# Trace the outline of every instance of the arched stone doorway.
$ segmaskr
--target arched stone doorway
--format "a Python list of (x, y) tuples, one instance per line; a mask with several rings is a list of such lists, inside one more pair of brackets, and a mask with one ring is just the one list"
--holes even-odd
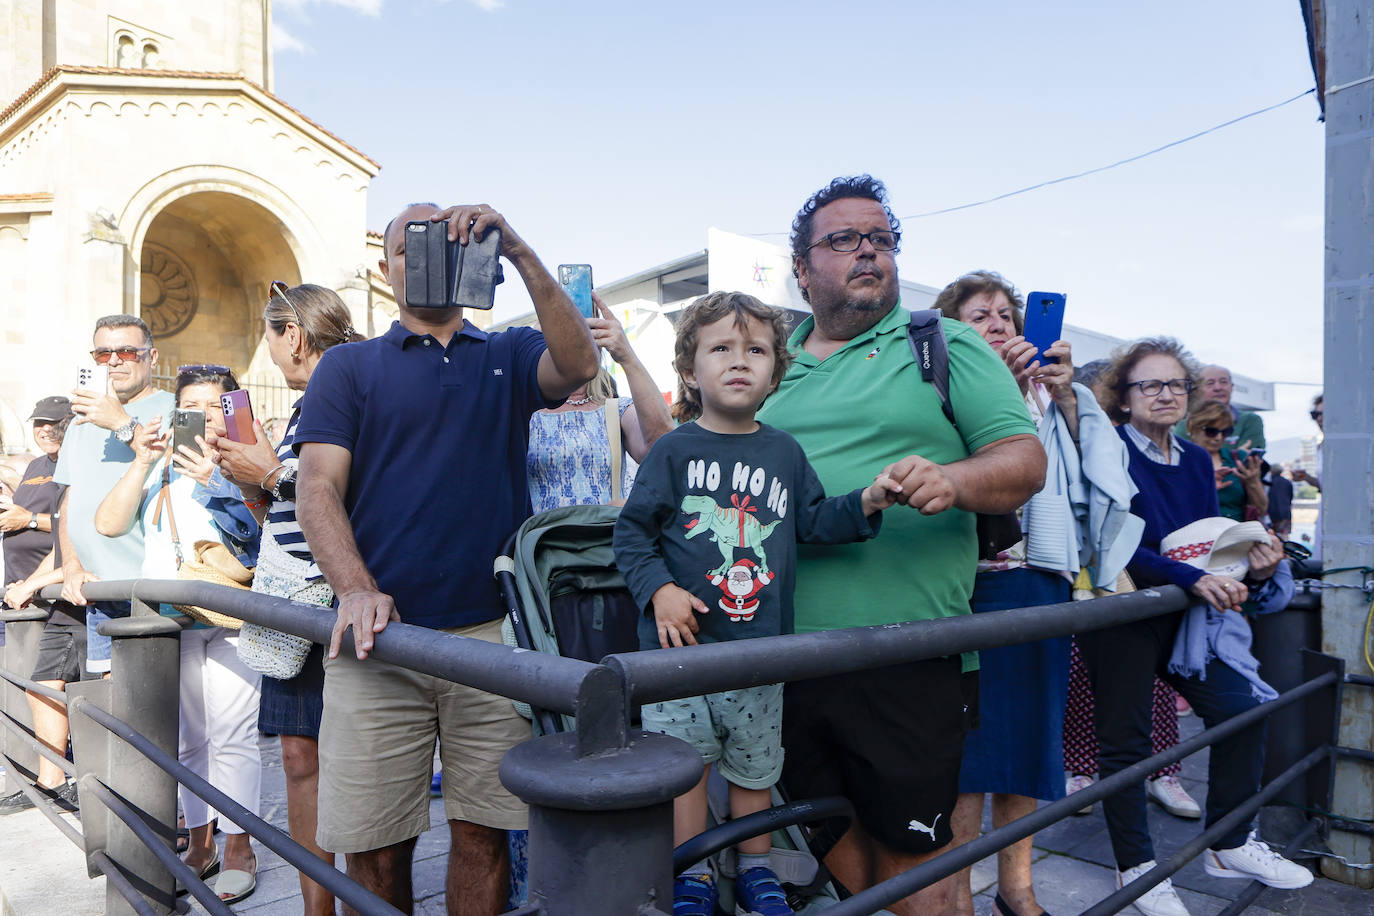
[(259, 204), (238, 195), (219, 191), (204, 191), (176, 198), (152, 219), (138, 254), (139, 312), (152, 329), (161, 355), (159, 374), (173, 374), (178, 365), (190, 363), (220, 363), (242, 375), (249, 367), (262, 337), (260, 315), (272, 280), (282, 280), (293, 286), (300, 281), (300, 269), (279, 218)]
[(264, 421), (287, 414), (294, 397), (265, 357), (261, 313), (274, 279), (296, 286), (302, 275), (286, 229), (278, 217), (259, 203), (227, 191), (200, 191), (174, 199), (151, 219), (138, 254), (138, 310), (154, 334), (160, 356), (157, 372), (159, 386), (171, 388), (178, 365), (206, 363), (228, 365), (251, 394), (255, 416)]

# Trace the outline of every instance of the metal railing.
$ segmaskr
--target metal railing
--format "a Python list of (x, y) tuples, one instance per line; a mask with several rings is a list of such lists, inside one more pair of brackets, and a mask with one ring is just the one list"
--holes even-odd
[[(500, 778), (530, 809), (530, 904), (515, 913), (569, 916), (667, 912), (672, 898), (671, 800), (700, 779), (700, 756), (684, 742), (631, 728), (631, 710), (639, 704), (709, 692), (845, 672), (1095, 630), (1177, 611), (1189, 602), (1182, 590), (1166, 587), (1078, 602), (944, 619), (698, 646), (693, 651), (659, 650), (609, 656), (598, 665), (394, 623), (374, 638), (375, 658), (576, 717), (576, 732), (534, 738), (514, 748), (501, 763)], [(83, 795), (100, 803), (82, 805), (83, 841), (93, 874), (107, 874), (107, 912), (169, 912), (173, 878), (178, 878), (215, 914), (231, 912), (172, 853), (178, 781), (362, 913), (397, 912), (176, 762), (176, 623), (152, 611), (160, 602), (199, 605), (320, 642), (328, 642), (336, 616), (328, 609), (193, 581), (90, 582), (84, 590), (91, 600), (132, 600), (136, 617), (101, 624), (113, 636), (112, 679), (68, 685), (77, 774)], [(1142, 877), (1092, 907), (1090, 914), (1113, 913), (1165, 878), (1305, 773), (1327, 808), (1334, 755), (1374, 760), (1374, 754), (1336, 746), (1340, 688), (1346, 682), (1374, 685), (1374, 678), (1343, 678), (1340, 661), (1308, 652), (1308, 680), (1279, 696), (1068, 797), (846, 899), (828, 911), (845, 916), (875, 912), (1095, 802), (1292, 704), (1304, 702), (1311, 748), (1253, 797)], [(767, 830), (836, 813), (843, 801), (798, 802), (757, 820)], [(743, 824), (727, 824), (692, 841), (691, 853), (738, 840)], [(40, 686), (2, 669), (0, 676), (21, 688)], [(26, 730), (6, 719), (7, 733), (37, 744)], [(6, 613), (11, 626), (25, 622), (23, 612)], [(341, 651), (354, 651), (350, 632)], [(150, 677), (164, 686), (151, 692)]]

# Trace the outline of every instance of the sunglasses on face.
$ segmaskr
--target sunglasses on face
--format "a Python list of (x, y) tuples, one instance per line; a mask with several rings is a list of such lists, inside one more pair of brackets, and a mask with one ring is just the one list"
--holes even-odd
[(1234, 426), (1222, 428), (1211, 426), (1204, 426), (1202, 429), (1203, 434), (1208, 437), (1220, 436), (1225, 437), (1230, 437), (1234, 432)]
[(132, 362), (140, 360), (151, 351), (152, 347), (121, 347), (117, 348), (96, 348), (89, 352), (96, 365), (107, 365), (113, 357), (117, 355), (121, 362)]
[(1312, 420), (1317, 421), (1322, 420), (1323, 416), (1323, 410), (1312, 410), (1309, 414)]

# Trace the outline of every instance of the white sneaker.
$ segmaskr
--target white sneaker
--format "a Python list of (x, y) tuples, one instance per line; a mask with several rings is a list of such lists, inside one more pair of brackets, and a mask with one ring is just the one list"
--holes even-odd
[[(1135, 908), (1144, 916), (1189, 916), (1189, 912), (1173, 888), (1170, 879), (1166, 878), (1134, 901)], [(1117, 871), (1117, 887), (1122, 888), (1156, 866), (1155, 861), (1151, 860), (1121, 872)]]
[(1204, 870), (1209, 876), (1223, 878), (1236, 878), (1256, 880), (1268, 886), (1281, 889), (1294, 889), (1308, 886), (1314, 879), (1313, 874), (1305, 867), (1285, 858), (1258, 839), (1252, 832), (1244, 845), (1236, 848), (1223, 850), (1209, 849), (1204, 855)]
[(1201, 818), (1202, 811), (1199, 805), (1182, 786), (1178, 779), (1172, 776), (1164, 776), (1147, 780), (1145, 785), (1148, 798), (1156, 802), (1169, 813), (1177, 817), (1195, 819)]
[[(1066, 781), (1066, 795), (1071, 795), (1092, 785), (1094, 781), (1091, 776), (1081, 775), (1070, 775)], [(1072, 813), (1076, 816), (1083, 816), (1090, 815), (1095, 807), (1092, 803)]]

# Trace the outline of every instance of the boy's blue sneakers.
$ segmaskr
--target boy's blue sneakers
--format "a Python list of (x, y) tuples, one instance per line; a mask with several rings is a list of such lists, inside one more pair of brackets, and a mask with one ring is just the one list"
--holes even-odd
[(716, 916), (717, 912), (718, 893), (715, 883), (709, 875), (680, 875), (675, 879), (674, 888), (673, 916)]
[(443, 794), (442, 787), (442, 773), (435, 773), (432, 778), (429, 791), (430, 796), (434, 798), (442, 798)]
[(769, 867), (757, 867), (743, 870), (736, 879), (735, 887), (736, 895), (736, 916), (790, 916), (794, 912), (788, 904), (776, 874)]

